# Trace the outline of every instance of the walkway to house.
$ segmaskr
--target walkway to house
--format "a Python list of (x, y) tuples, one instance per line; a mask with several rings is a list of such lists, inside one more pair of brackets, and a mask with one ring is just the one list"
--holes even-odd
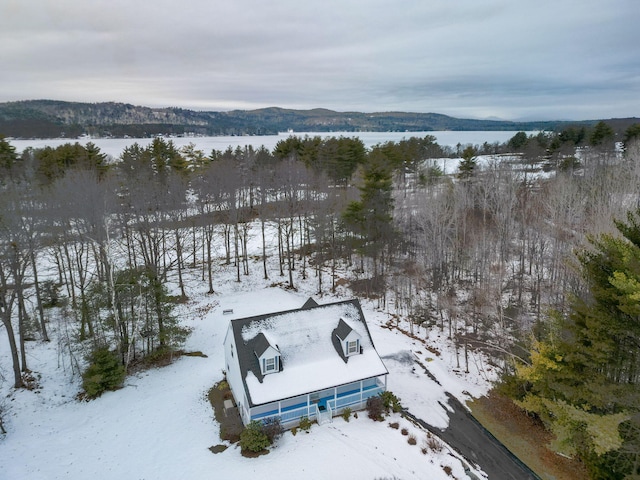
[(447, 429), (441, 430), (430, 425), (416, 417), (407, 410), (402, 411), (404, 415), (441, 438), (468, 461), (476, 465), (488, 475), (489, 480), (540, 480), (540, 477), (531, 470), (479, 423), (457, 399), (449, 394), (448, 406), (454, 411), (447, 410), (449, 417), (449, 425)]
[(244, 427), (239, 413), (237, 407), (233, 407), (225, 410), (224, 401), (233, 399), (232, 394), (225, 380), (213, 387), (209, 392), (208, 397), (214, 411), (215, 420), (220, 424), (220, 438), (233, 443), (237, 442)]

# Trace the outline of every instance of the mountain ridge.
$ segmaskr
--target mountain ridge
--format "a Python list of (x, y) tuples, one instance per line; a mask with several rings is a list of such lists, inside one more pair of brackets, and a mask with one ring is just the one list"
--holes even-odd
[(24, 100), (0, 103), (0, 135), (17, 138), (37, 138), (76, 137), (82, 135), (90, 135), (100, 137), (123, 137), (128, 136), (145, 137), (157, 135), (267, 135), (289, 130), (300, 131), (336, 132), (379, 131), (496, 130), (553, 130), (569, 124), (594, 125), (598, 120), (587, 120), (578, 122), (556, 121), (540, 121), (518, 122), (502, 120), (461, 119), (443, 114), (393, 111), (389, 112), (340, 112), (324, 108), (304, 110), (289, 109), (275, 106), (251, 110), (209, 111), (198, 111), (175, 107), (156, 108), (117, 102), (87, 103), (43, 99), (39, 100)]

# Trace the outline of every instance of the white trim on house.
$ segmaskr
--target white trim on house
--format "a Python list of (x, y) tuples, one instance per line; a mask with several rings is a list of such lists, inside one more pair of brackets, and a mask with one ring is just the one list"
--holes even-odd
[(361, 339), (362, 337), (345, 318), (341, 317), (338, 323), (338, 326), (335, 331), (336, 336), (341, 345), (345, 358), (354, 355), (360, 354)]
[(297, 425), (304, 416), (312, 420), (316, 419), (320, 422), (322, 416), (329, 420), (334, 416), (341, 414), (347, 408), (357, 410), (365, 408), (368, 398), (378, 395), (386, 390), (386, 374), (384, 378), (380, 377), (369, 378), (343, 385), (331, 387), (323, 390), (251, 407), (248, 413), (251, 420), (261, 421), (275, 417), (279, 418), (283, 427), (290, 428)]
[[(279, 367), (280, 352), (275, 348), (270, 346), (262, 355), (257, 356), (261, 371), (262, 374), (265, 375), (277, 372)], [(268, 368), (269, 365), (272, 368)]]
[(356, 299), (324, 305), (308, 306), (307, 308), (242, 319), (231, 320), (225, 340), (225, 351), (227, 366), (227, 378), (245, 424), (251, 420), (278, 416), (283, 423), (299, 421), (299, 417), (323, 414), (336, 415), (344, 408), (362, 409), (367, 398), (385, 390), (387, 370), (376, 351), (359, 304)]
[(360, 354), (361, 336), (353, 329), (346, 338), (342, 341), (344, 354), (346, 358), (347, 357)]

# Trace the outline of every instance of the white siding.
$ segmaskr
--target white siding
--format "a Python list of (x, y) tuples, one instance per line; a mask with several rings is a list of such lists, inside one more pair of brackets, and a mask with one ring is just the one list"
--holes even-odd
[[(270, 346), (258, 359), (262, 374), (264, 375), (279, 372), (280, 356), (280, 352), (276, 349)], [(266, 370), (265, 365), (265, 361), (268, 359), (275, 359), (275, 370)]]
[[(345, 356), (355, 355), (360, 353), (361, 340), (361, 336), (353, 329), (347, 336), (342, 343), (343, 352)], [(348, 346), (349, 342), (354, 342), (352, 341), (357, 341), (357, 347), (356, 352), (349, 354), (348, 350)]]
[(225, 357), (226, 379), (229, 384), (240, 411), (242, 412), (244, 408), (248, 405), (243, 384), (238, 361), (237, 350), (235, 346), (235, 339), (230, 324), (224, 342)]

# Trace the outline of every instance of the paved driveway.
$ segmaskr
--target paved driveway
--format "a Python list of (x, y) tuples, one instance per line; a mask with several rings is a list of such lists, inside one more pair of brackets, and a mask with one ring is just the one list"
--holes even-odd
[(448, 407), (449, 421), (449, 426), (443, 430), (433, 427), (405, 410), (404, 414), (444, 440), (469, 462), (474, 464), (487, 474), (489, 480), (541, 480), (538, 476), (516, 457), (475, 419), (463, 405), (454, 397), (449, 395)]

